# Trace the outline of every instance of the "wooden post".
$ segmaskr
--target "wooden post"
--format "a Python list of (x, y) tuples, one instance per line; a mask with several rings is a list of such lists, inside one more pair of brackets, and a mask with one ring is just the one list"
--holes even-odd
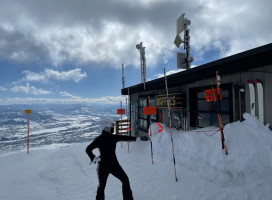
[(27, 110), (25, 110), (25, 112), (27, 115), (27, 154), (29, 154), (29, 115), (31, 112), (31, 110), (29, 109)]

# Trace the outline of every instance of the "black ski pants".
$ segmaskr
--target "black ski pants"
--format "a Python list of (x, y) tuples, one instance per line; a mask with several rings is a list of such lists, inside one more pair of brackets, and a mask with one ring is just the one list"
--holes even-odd
[(133, 200), (132, 191), (130, 187), (129, 179), (128, 177), (118, 162), (111, 162), (110, 164), (106, 164), (102, 162), (100, 162), (97, 169), (99, 185), (98, 186), (96, 200), (104, 200), (105, 198), (104, 192), (109, 174), (111, 174), (117, 178), (122, 182), (122, 186), (123, 200)]

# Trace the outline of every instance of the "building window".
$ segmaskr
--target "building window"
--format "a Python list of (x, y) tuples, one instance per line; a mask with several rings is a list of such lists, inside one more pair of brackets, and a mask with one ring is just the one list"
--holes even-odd
[(155, 106), (155, 99), (154, 97), (150, 97), (150, 105), (149, 105), (148, 101), (148, 97), (146, 96), (144, 97), (140, 97), (139, 99), (138, 110), (139, 116), (138, 114), (139, 124), (139, 129), (144, 130), (142, 131), (147, 131), (149, 127), (150, 120), (150, 116), (152, 122), (156, 122), (157, 118), (157, 115), (155, 115), (147, 116), (143, 114), (143, 108), (148, 106)]
[[(202, 88), (194, 88), (190, 89), (190, 108), (191, 112), (190, 116), (191, 120), (191, 126), (200, 127), (214, 126), (218, 126), (219, 125), (218, 121), (217, 110), (219, 106), (218, 102), (206, 102), (204, 90), (212, 88), (212, 86), (209, 87)], [(221, 113), (222, 121), (225, 124), (229, 123), (233, 121), (232, 106), (232, 95), (231, 86), (228, 84), (221, 87), (222, 92), (222, 98), (223, 98), (220, 102), (220, 109)]]
[(148, 127), (147, 118), (147, 116), (143, 114), (143, 108), (146, 107), (147, 107), (147, 99), (146, 97), (143, 97), (139, 98), (138, 110), (139, 116), (138, 115), (139, 123), (139, 128), (143, 130), (147, 131)]
[[(150, 97), (150, 106), (156, 106), (156, 104), (155, 97)], [(150, 116), (152, 121), (156, 122), (157, 118), (157, 115), (152, 115)]]

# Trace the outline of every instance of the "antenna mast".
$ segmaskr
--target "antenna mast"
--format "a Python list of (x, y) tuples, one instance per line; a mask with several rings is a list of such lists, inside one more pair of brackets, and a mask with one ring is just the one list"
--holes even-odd
[(124, 62), (122, 65), (122, 80), (123, 88), (125, 88), (125, 82), (124, 69)]
[[(186, 51), (186, 55), (185, 53), (177, 52), (177, 68), (182, 69), (190, 69), (191, 67), (191, 62), (193, 62), (193, 57), (190, 56), (190, 29), (188, 29), (188, 27), (191, 23), (191, 20), (189, 20), (186, 18), (184, 18), (185, 14), (184, 12), (177, 20), (176, 35), (174, 42), (178, 49), (181, 43), (184, 43), (184, 48)], [(182, 33), (184, 30), (184, 39), (181, 38), (180, 33)]]
[(145, 90), (146, 74), (146, 64), (145, 51), (145, 47), (142, 46), (143, 41), (142, 43), (141, 41), (140, 44), (137, 44), (136, 47), (138, 50), (140, 54), (141, 75), (141, 83), (144, 83), (144, 88)]

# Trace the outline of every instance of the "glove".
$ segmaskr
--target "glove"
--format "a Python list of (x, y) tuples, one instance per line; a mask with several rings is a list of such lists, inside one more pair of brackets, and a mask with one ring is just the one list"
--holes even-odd
[(91, 162), (96, 164), (100, 162), (101, 160), (101, 158), (99, 157), (95, 157)]

